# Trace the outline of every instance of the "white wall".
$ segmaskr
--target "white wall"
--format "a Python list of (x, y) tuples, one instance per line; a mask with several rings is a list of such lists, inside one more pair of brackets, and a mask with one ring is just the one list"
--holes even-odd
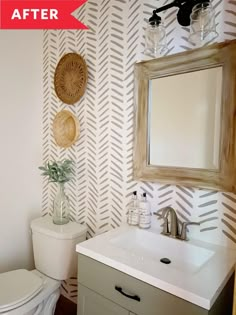
[(12, 269), (21, 268), (32, 268), (33, 264), (31, 238), (29, 231), (29, 223), (31, 219), (40, 215), (41, 209), (41, 182), (40, 173), (37, 168), (42, 162), (42, 105), (43, 101), (42, 90), (43, 50), (43, 31), (16, 31), (0, 31), (0, 145), (0, 272), (4, 272)]

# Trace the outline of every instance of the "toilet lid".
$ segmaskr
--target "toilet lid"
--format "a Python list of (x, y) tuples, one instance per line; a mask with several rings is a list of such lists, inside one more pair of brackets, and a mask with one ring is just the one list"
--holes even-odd
[(42, 289), (43, 285), (43, 279), (33, 273), (23, 269), (19, 269), (21, 270), (16, 270), (0, 274), (0, 313), (20, 306), (25, 303), (32, 298)]

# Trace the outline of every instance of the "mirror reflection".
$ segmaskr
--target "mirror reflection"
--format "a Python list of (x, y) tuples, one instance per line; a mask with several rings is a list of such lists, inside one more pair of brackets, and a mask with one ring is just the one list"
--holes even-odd
[(148, 159), (149, 165), (207, 169), (219, 169), (219, 157), (221, 126), (222, 83), (222, 66), (169, 76), (165, 76), (149, 80), (148, 103)]

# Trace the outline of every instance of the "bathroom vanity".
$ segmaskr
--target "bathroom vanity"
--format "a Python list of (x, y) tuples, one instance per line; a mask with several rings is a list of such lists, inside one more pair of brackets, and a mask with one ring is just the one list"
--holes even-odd
[[(143, 231), (137, 228), (124, 226), (77, 245), (76, 249), (78, 253), (78, 315), (121, 315), (125, 314), (148, 315), (232, 315), (232, 309), (234, 278), (234, 265), (236, 257), (235, 252), (222, 247), (197, 241), (185, 242), (168, 238), (152, 231)], [(167, 265), (160, 262), (162, 256), (170, 259), (171, 263)]]
[(131, 314), (144, 315), (171, 315), (175, 314), (188, 315), (213, 315), (217, 314), (232, 315), (233, 283), (233, 275), (230, 279), (211, 309), (207, 310), (152, 286), (146, 283), (90, 258), (86, 256), (79, 254), (79, 281), (78, 290), (79, 294), (78, 305), (78, 315), (127, 315)]

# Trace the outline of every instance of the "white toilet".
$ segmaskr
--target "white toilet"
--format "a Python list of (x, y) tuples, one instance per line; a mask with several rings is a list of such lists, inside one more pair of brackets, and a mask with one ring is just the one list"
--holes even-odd
[(34, 257), (36, 270), (30, 271), (22, 269), (8, 272), (0, 274), (0, 315), (50, 315), (54, 314), (56, 303), (59, 297), (61, 280), (64, 280), (76, 275), (77, 271), (77, 256), (75, 250), (76, 244), (85, 240), (87, 228), (79, 223), (73, 222), (63, 225), (54, 225), (51, 217), (48, 216), (36, 219), (31, 222)]

